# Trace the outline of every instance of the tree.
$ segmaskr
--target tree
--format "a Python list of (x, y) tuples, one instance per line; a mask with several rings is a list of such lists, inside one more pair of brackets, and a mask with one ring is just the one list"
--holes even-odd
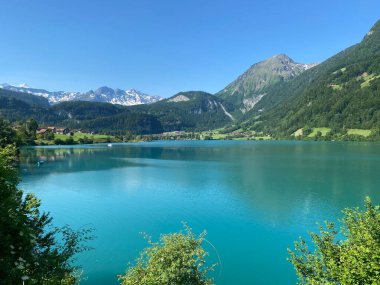
[(71, 137), (69, 137), (65, 139), (65, 143), (66, 145), (70, 145), (74, 144), (74, 139)]
[(320, 225), (320, 233), (310, 233), (311, 239), (314, 245), (314, 252), (311, 251), (305, 240), (301, 238), (298, 242), (295, 242), (295, 251), (288, 250), (290, 254), (289, 260), (294, 266), (301, 284), (310, 284), (314, 285), (319, 284), (344, 284), (348, 285), (361, 284), (380, 284), (380, 207), (372, 205), (371, 200), (367, 197), (365, 200), (365, 211), (358, 208), (348, 208), (342, 211), (344, 217), (340, 221), (342, 224), (341, 230), (337, 230), (333, 222), (326, 222), (324, 227)]
[(162, 235), (159, 242), (155, 243), (148, 239), (150, 246), (141, 252), (134, 267), (130, 266), (125, 275), (118, 276), (122, 285), (191, 285), (209, 285), (213, 284), (213, 280), (207, 277), (209, 271), (214, 269), (215, 264), (205, 268), (205, 258), (208, 254), (202, 247), (205, 235), (205, 231), (198, 236), (196, 236), (192, 233), (190, 228), (185, 226), (185, 233), (181, 232), (177, 233)]
[(76, 284), (79, 279), (77, 268), (73, 263), (73, 258), (76, 253), (89, 249), (82, 243), (91, 238), (89, 229), (74, 231), (68, 227), (58, 228), (52, 226), (50, 214), (40, 212), (40, 201), (32, 194), (24, 194), (17, 186), (19, 179), (17, 168), (17, 149), (13, 146), (8, 146), (0, 149), (0, 273), (1, 284), (20, 284), (27, 280), (27, 284), (40, 284), (44, 285), (63, 284)]
[(26, 129), (29, 134), (31, 134), (31, 135), (35, 140), (36, 133), (38, 129), (38, 124), (36, 120), (32, 118), (30, 118), (26, 123)]
[(302, 134), (305, 138), (306, 137), (310, 134), (312, 133), (313, 129), (311, 127), (307, 126), (305, 126), (302, 130)]
[(52, 132), (45, 132), (45, 134), (43, 136), (44, 139), (47, 140), (54, 140), (55, 138), (55, 134)]
[(16, 143), (17, 139), (16, 136), (16, 132), (11, 126), (8, 121), (3, 120), (5, 119), (0, 118), (0, 147), (4, 147), (9, 144), (13, 144)]
[(25, 122), (21, 123), (17, 133), (20, 144), (29, 145), (34, 145), (34, 141), (36, 138), (36, 133), (38, 128), (38, 124), (37, 121), (32, 118)]
[(316, 140), (320, 139), (322, 137), (322, 133), (319, 131), (318, 130), (314, 138)]

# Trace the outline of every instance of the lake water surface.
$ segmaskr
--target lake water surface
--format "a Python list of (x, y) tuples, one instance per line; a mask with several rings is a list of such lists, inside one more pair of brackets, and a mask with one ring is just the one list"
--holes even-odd
[[(170, 141), (133, 144), (95, 145), (64, 147), (47, 147), (27, 148), (22, 151), (22, 188), (28, 192), (33, 192), (42, 199), (43, 209), (51, 213), (57, 226), (68, 224), (75, 228), (90, 226), (94, 228), (97, 237), (91, 244), (95, 249), (80, 255), (78, 261), (82, 265), (87, 277), (81, 284), (119, 284), (115, 275), (124, 273), (129, 261), (133, 261), (146, 245), (141, 232), (149, 233), (156, 241), (160, 233), (176, 232), (182, 228), (181, 222), (186, 222), (198, 233), (207, 229), (207, 239), (214, 245), (205, 244), (212, 261), (221, 261), (213, 275), (217, 285), (232, 285), (254, 284), (263, 285), (296, 284), (296, 278), (292, 266), (287, 261), (287, 250), (300, 235), (307, 237), (307, 230), (316, 230), (316, 222), (335, 218), (343, 207), (362, 205), (364, 197), (369, 194), (375, 202), (380, 202), (380, 144), (369, 143), (317, 142), (210, 141)], [(38, 160), (47, 161), (38, 167)]]

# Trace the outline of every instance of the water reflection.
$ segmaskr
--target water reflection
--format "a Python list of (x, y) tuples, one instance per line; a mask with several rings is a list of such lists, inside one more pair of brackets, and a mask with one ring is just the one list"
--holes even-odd
[[(207, 230), (223, 261), (223, 272), (217, 284), (245, 284), (290, 285), (296, 282), (294, 272), (286, 260), (286, 248), (292, 246), (292, 241), (315, 226), (315, 222), (330, 219), (343, 207), (361, 205), (365, 195), (371, 195), (375, 201), (379, 202), (377, 187), (380, 183), (380, 144), (339, 143), (269, 142), (171, 142), (120, 144), (110, 148), (105, 145), (80, 146), (60, 148), (27, 148), (22, 150), (23, 187), (27, 191), (36, 192), (43, 202), (43, 208), (51, 212), (57, 224), (68, 224), (79, 227), (88, 223), (94, 224), (98, 238), (93, 245), (96, 249), (81, 260), (90, 279), (83, 284), (118, 284), (114, 276), (124, 271), (128, 261), (133, 260), (145, 244), (138, 233), (144, 231), (154, 236), (179, 229), (181, 221), (187, 221), (196, 231)], [(41, 166), (37, 167), (37, 161), (46, 161)]]
[[(333, 204), (333, 210), (361, 203), (365, 195), (371, 195), (376, 201), (378, 197), (377, 189), (380, 179), (378, 174), (380, 163), (379, 144), (337, 143), (262, 142), (161, 142), (148, 144), (116, 145), (110, 149), (105, 146), (92, 146), (57, 148), (25, 148), (21, 157), (23, 176), (31, 175), (35, 177), (59, 173), (90, 171), (98, 171), (116, 168), (137, 167), (152, 167), (158, 169), (162, 175), (158, 180), (154, 175), (149, 177), (145, 171), (139, 172), (138, 177), (134, 177), (134, 181), (140, 180), (140, 187), (150, 183), (161, 183), (166, 180), (174, 180), (179, 191), (196, 195), (209, 189), (224, 192), (232, 199), (236, 199), (260, 213), (273, 224), (285, 225), (291, 215), (301, 220), (306, 217), (310, 222), (315, 220), (323, 207), (329, 213), (329, 207)], [(37, 167), (37, 161), (44, 161), (43, 165)]]
[(222, 176), (229, 189), (233, 190), (236, 195), (240, 196), (240, 201), (249, 204), (251, 208), (260, 212), (265, 220), (270, 220), (273, 224), (277, 224), (285, 227), (293, 224), (295, 220), (303, 224), (314, 225), (321, 217), (322, 212), (324, 217), (328, 217), (339, 212), (343, 207), (361, 205), (365, 196), (370, 195), (375, 201), (379, 201), (378, 187), (380, 180), (378, 173), (380, 165), (380, 149), (378, 144), (363, 144), (341, 143), (336, 144), (326, 143), (282, 143), (273, 145), (258, 145), (248, 149), (236, 150), (239, 154), (239, 161), (235, 163), (233, 168), (223, 171), (228, 174)]
[(55, 148), (50, 147), (48, 148), (25, 148), (21, 150), (20, 165), (23, 176), (34, 175), (35, 177), (57, 173), (79, 172), (86, 171), (100, 171), (114, 168), (133, 167), (144, 167), (144, 164), (123, 160), (114, 159), (115, 157), (112, 152), (106, 147), (89, 147), (71, 147), (63, 148), (59, 147)]

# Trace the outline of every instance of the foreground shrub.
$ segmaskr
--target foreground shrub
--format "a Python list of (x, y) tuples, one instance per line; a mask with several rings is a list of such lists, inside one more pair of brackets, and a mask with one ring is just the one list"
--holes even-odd
[(141, 252), (139, 257), (136, 261), (136, 265), (129, 267), (125, 275), (119, 276), (122, 285), (207, 285), (213, 284), (213, 280), (207, 276), (209, 271), (213, 269), (215, 265), (205, 267), (207, 252), (201, 247), (204, 240), (205, 232), (196, 237), (192, 232), (190, 228), (185, 227), (185, 233), (181, 232), (177, 233), (162, 235), (157, 243), (153, 242), (148, 238), (150, 246)]
[(16, 187), (19, 181), (17, 166), (17, 149), (11, 145), (0, 149), (0, 283), (5, 285), (24, 284), (52, 285), (59, 284), (69, 285), (78, 283), (80, 278), (77, 268), (74, 264), (74, 256), (79, 252), (88, 249), (83, 243), (90, 238), (89, 230), (74, 231), (69, 227), (57, 228), (52, 226), (51, 217), (46, 213), (40, 213), (40, 201), (32, 194), (26, 194)]
[(361, 284), (380, 284), (380, 206), (373, 206), (370, 199), (366, 197), (365, 204), (365, 211), (358, 208), (348, 208), (343, 211), (342, 227), (338, 231), (333, 223), (327, 221), (324, 227), (320, 226), (320, 233), (309, 233), (315, 249), (311, 251), (305, 240), (301, 239), (295, 243), (295, 251), (289, 250), (290, 256), (289, 260), (294, 266), (301, 284), (310, 284), (314, 285), (319, 284), (344, 284), (348, 285)]

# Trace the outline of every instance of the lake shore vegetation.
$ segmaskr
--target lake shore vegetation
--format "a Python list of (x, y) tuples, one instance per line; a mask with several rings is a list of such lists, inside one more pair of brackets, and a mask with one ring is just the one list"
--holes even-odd
[(347, 208), (342, 211), (344, 217), (340, 220), (341, 226), (340, 230), (333, 222), (325, 222), (325, 226), (320, 226), (320, 233), (310, 233), (310, 237), (312, 242), (312, 246), (307, 244), (305, 240), (301, 238), (295, 244), (295, 250), (289, 250), (290, 257), (289, 260), (293, 265), (299, 278), (300, 284), (308, 284), (312, 285), (321, 284), (345, 284), (349, 285), (360, 284), (380, 284), (380, 206), (374, 206), (368, 196), (365, 200), (365, 205), (364, 210), (357, 208)]

